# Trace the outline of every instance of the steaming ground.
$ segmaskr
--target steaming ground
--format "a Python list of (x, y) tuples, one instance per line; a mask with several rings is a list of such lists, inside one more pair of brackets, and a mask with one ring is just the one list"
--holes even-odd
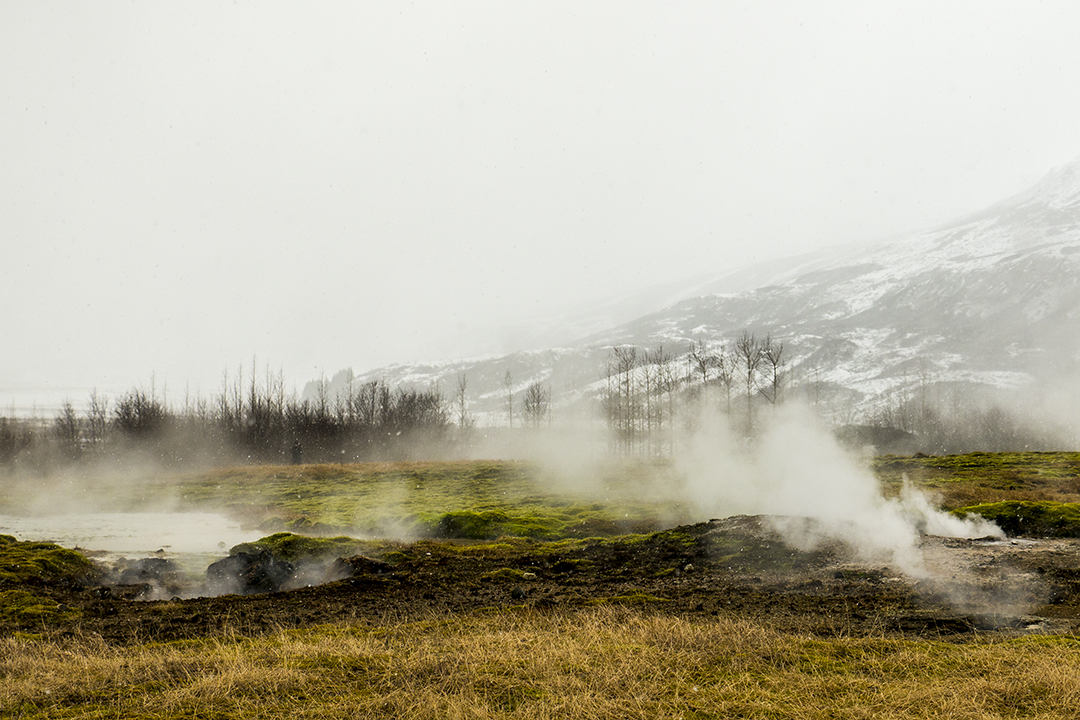
[(182, 555), (221, 555), (237, 544), (259, 538), (257, 531), (243, 529), (239, 522), (219, 514), (202, 512), (93, 512), (89, 513), (27, 516), (0, 515), (0, 533), (13, 535), (23, 540), (50, 542), (66, 547), (119, 555), (177, 554)]
[[(731, 427), (729, 417), (718, 414), (702, 418), (691, 435), (676, 445), (675, 468), (680, 484), (651, 489), (691, 510), (692, 519), (724, 518), (739, 515), (757, 515), (788, 544), (804, 552), (838, 543), (849, 549), (860, 562), (886, 565), (966, 607), (978, 607), (985, 613), (1007, 606), (1013, 615), (1036, 600), (1019, 593), (998, 594), (967, 578), (965, 568), (926, 562), (924, 535), (954, 538), (1003, 538), (1003, 532), (987, 521), (960, 519), (937, 510), (927, 496), (907, 484), (897, 498), (884, 498), (877, 478), (839, 445), (817, 418), (807, 409), (790, 403), (758, 418), (762, 431), (752, 443)], [(66, 546), (111, 553), (114, 558), (129, 553), (164, 556), (199, 555), (203, 570), (235, 545), (257, 539), (258, 531), (245, 531), (221, 517), (202, 513), (95, 513), (60, 516), (47, 531), (16, 524), (45, 518), (0, 518), (0, 531), (30, 540), (50, 540)], [(594, 460), (596, 442), (575, 451), (573, 443), (561, 442), (547, 450), (559, 461), (554, 474), (564, 477), (564, 489), (588, 493), (583, 485), (565, 480), (568, 468), (578, 465), (577, 479), (595, 473), (581, 472), (579, 460)], [(326, 568), (318, 568), (274, 587), (304, 587), (327, 575)], [(200, 589), (207, 594), (238, 592), (238, 588), (226, 582)]]
[[(208, 565), (225, 556), (234, 545), (258, 539), (262, 535), (258, 531), (242, 528), (239, 522), (220, 514), (204, 512), (69, 512), (64, 514), (26, 515), (0, 514), (0, 534), (11, 535), (23, 541), (48, 542), (78, 550), (107, 570), (113, 582), (122, 582), (126, 571), (129, 575), (136, 570), (139, 581), (152, 580), (152, 587), (144, 594), (146, 599), (160, 599), (174, 595), (191, 596), (205, 592), (202, 586)], [(162, 583), (162, 572), (175, 579), (167, 590)], [(146, 577), (146, 571), (155, 568), (160, 568), (153, 578)]]
[(775, 409), (764, 418), (762, 435), (750, 444), (733, 430), (726, 415), (706, 415), (675, 461), (686, 482), (687, 498), (707, 516), (722, 517), (742, 514), (770, 516), (773, 527), (782, 534), (787, 543), (807, 551), (827, 542), (841, 542), (855, 550), (863, 561), (887, 563), (915, 578), (927, 578), (932, 571), (925, 564), (919, 541), (922, 534), (961, 538), (1005, 537), (999, 527), (982, 519), (960, 519), (936, 509), (925, 495), (907, 483), (898, 499), (884, 498), (878, 479), (840, 446), (811, 411), (795, 403)]
[[(61, 632), (93, 633), (117, 642), (267, 631), (331, 623), (376, 623), (523, 607), (544, 611), (618, 603), (645, 605), (652, 611), (712, 617), (756, 618), (775, 627), (802, 633), (972, 637), (984, 631), (1080, 633), (1080, 539), (1002, 540), (995, 527), (952, 518), (909, 485), (896, 498), (885, 498), (876, 479), (804, 410), (792, 409), (759, 419), (764, 431), (754, 443), (746, 443), (719, 418), (704, 423), (679, 448), (673, 468), (667, 464), (615, 466), (615, 482), (605, 483), (598, 472), (577, 471), (594, 484), (565, 480), (560, 487), (516, 472), (501, 476), (508, 483), (525, 480), (516, 492), (566, 496), (573, 491), (615, 508), (629, 494), (644, 503), (661, 496), (684, 513), (661, 532), (604, 538), (581, 534), (562, 544), (512, 538), (469, 548), (455, 542), (377, 542), (335, 551), (330, 565), (292, 565), (277, 557), (238, 558), (203, 576), (205, 585), (190, 597), (169, 587), (168, 570), (157, 563), (122, 566), (118, 577), (25, 582), (25, 594), (44, 597), (43, 608), (55, 608), (49, 627)], [(0, 630), (43, 631), (40, 616), (0, 616)], [(150, 535), (125, 548), (163, 549), (160, 516), (149, 514)], [(198, 535), (222, 557), (235, 539), (201, 531)], [(8, 527), (4, 530), (30, 540), (24, 528)], [(290, 592), (263, 592), (264, 580), (279, 589)], [(391, 479), (399, 492), (408, 474)], [(58, 539), (52, 532), (38, 534), (37, 539)], [(88, 540), (67, 540), (86, 548)]]

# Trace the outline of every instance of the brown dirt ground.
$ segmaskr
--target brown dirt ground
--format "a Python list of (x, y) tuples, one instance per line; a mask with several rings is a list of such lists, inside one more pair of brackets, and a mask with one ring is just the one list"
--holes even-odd
[(431, 541), (402, 545), (389, 572), (366, 572), (324, 585), (268, 594), (160, 601), (135, 601), (141, 586), (83, 587), (73, 583), (32, 588), (76, 612), (64, 620), (0, 626), (0, 632), (20, 630), (56, 636), (95, 635), (117, 644), (229, 634), (249, 635), (281, 629), (339, 623), (380, 624), (516, 607), (547, 611), (607, 603), (633, 604), (649, 612), (748, 618), (785, 630), (826, 636), (899, 635), (961, 640), (989, 635), (1080, 631), (1080, 539), (965, 540), (924, 536), (921, 544), (929, 576), (916, 580), (885, 565), (854, 561), (851, 552), (839, 546), (803, 552), (785, 545), (760, 517), (739, 517), (688, 526), (642, 538), (595, 541), (561, 548), (535, 543), (515, 543), (488, 551)]

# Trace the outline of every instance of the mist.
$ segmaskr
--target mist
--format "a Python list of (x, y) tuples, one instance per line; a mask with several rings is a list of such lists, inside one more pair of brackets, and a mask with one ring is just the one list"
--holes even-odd
[(918, 545), (921, 534), (968, 538), (1005, 536), (997, 526), (980, 519), (960, 519), (936, 509), (931, 499), (908, 483), (897, 498), (884, 497), (878, 479), (847, 450), (843, 449), (823, 422), (805, 406), (793, 402), (770, 411), (758, 438), (750, 440), (733, 429), (726, 415), (707, 412), (673, 461), (684, 479), (688, 503), (693, 503), (702, 517), (724, 517), (740, 514), (767, 514), (773, 527), (791, 544), (801, 549), (811, 549), (826, 541), (839, 541), (852, 548), (862, 560), (891, 564), (912, 577), (925, 577), (926, 571)]

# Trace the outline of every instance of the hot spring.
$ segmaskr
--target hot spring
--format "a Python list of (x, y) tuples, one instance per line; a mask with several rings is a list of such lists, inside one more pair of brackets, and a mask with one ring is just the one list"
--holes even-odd
[(77, 549), (96, 561), (107, 563), (122, 558), (160, 557), (173, 560), (184, 573), (193, 576), (203, 575), (208, 564), (228, 555), (229, 549), (237, 544), (257, 540), (261, 535), (258, 531), (245, 529), (236, 521), (215, 513), (195, 512), (104, 512), (92, 513), (21, 516), (0, 514), (0, 534), (11, 535), (22, 541), (51, 542), (66, 548)]

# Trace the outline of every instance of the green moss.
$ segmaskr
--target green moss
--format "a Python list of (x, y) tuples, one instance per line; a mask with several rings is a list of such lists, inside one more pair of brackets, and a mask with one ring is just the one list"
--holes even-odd
[(968, 454), (920, 457), (881, 456), (874, 459), (872, 469), (887, 486), (898, 487), (904, 474), (918, 484), (934, 486), (961, 482), (987, 488), (1017, 490), (1035, 487), (1054, 482), (1075, 482), (1080, 476), (1080, 452), (1017, 452), (991, 453), (977, 452)]
[(1008, 501), (1004, 502), (979, 504), (953, 510), (953, 514), (959, 516), (978, 515), (994, 522), (1009, 536), (1051, 537), (1080, 537), (1080, 504), (1043, 501)]
[(89, 559), (77, 552), (51, 543), (21, 542), (10, 536), (2, 536), (0, 543), (0, 582), (20, 584), (32, 581), (59, 582), (63, 581), (86, 582), (98, 576), (98, 571)]
[(522, 537), (541, 539), (553, 539), (561, 536), (564, 525), (555, 518), (547, 517), (512, 515), (504, 510), (493, 509), (478, 511), (465, 510), (442, 513), (434, 523), (433, 534), (438, 537), (473, 539), (495, 539), (503, 536)]
[(239, 544), (231, 549), (231, 555), (242, 552), (253, 553), (263, 550), (270, 552), (274, 557), (291, 562), (301, 560), (324, 559), (370, 553), (376, 544), (343, 536), (328, 538), (304, 536), (282, 531), (253, 542)]
[[(647, 463), (619, 464), (597, 471), (598, 476), (589, 482), (590, 494), (582, 494), (547, 477), (537, 467), (517, 462), (471, 461), (459, 462), (292, 466), (255, 466), (223, 469), (175, 479), (184, 503), (191, 507), (222, 509), (269, 531), (280, 529), (307, 535), (347, 534), (361, 536), (398, 537), (417, 536), (492, 539), (503, 535), (552, 540), (561, 537), (612, 536), (627, 532), (648, 532), (679, 521), (679, 507), (671, 499), (671, 468)], [(603, 492), (604, 503), (597, 503), (594, 492)], [(659, 516), (673, 520), (660, 524)]]
[(40, 597), (24, 590), (10, 590), (0, 592), (0, 622), (21, 622), (58, 619), (64, 617), (74, 617), (78, 615), (77, 611), (59, 606), (55, 601)]

